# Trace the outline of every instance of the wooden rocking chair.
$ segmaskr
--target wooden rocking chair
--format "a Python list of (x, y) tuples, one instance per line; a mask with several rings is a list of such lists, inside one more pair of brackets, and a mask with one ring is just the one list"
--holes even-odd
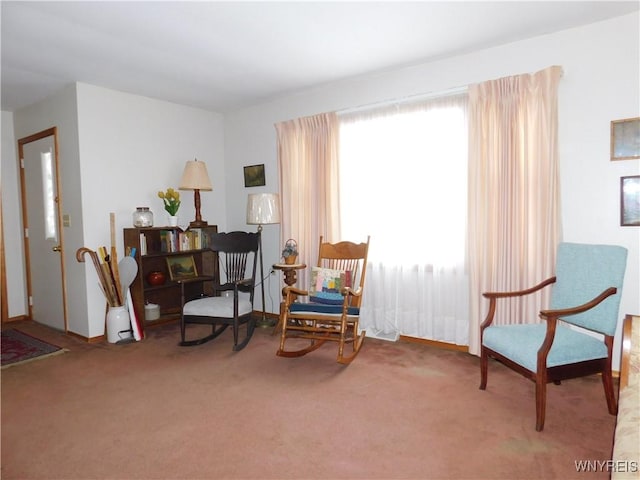
[[(210, 235), (208, 248), (215, 253), (214, 257), (217, 264), (214, 268), (217, 272), (222, 271), (224, 282), (220, 283), (217, 279), (220, 275), (215, 275), (209, 279), (211, 295), (189, 300), (186, 293), (189, 280), (182, 281), (182, 311), (180, 324), (181, 338), (180, 346), (200, 345), (214, 339), (231, 325), (233, 329), (233, 351), (239, 351), (249, 343), (255, 328), (255, 319), (253, 315), (254, 292), (256, 284), (256, 273), (257, 257), (260, 233), (231, 232), (229, 233), (218, 233)], [(203, 337), (190, 340), (186, 339), (186, 324), (202, 324), (211, 325), (211, 333)], [(243, 339), (239, 341), (240, 325), (247, 325)], [(203, 281), (196, 278), (191, 281)]]
[[(327, 341), (338, 342), (337, 362), (348, 365), (359, 352), (363, 344), (365, 332), (358, 332), (360, 310), (366, 271), (369, 242), (358, 244), (346, 241), (333, 244), (324, 242), (321, 236), (317, 266), (312, 268), (310, 290), (304, 290), (289, 286), (284, 289), (285, 298), (280, 320), (281, 332), (280, 346), (276, 355), (286, 357), (299, 357), (317, 349)], [(285, 344), (300, 344), (304, 347), (286, 350)], [(350, 344), (352, 350), (345, 354), (345, 347)]]

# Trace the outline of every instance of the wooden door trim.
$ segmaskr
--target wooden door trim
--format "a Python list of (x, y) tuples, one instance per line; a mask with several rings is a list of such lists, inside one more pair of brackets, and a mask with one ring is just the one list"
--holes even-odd
[(0, 275), (1, 289), (0, 293), (1, 297), (1, 311), (0, 322), (4, 323), (8, 321), (8, 300), (6, 282), (5, 250), (4, 245), (3, 213), (2, 201), (2, 197), (0, 194)]
[(56, 178), (57, 206), (56, 210), (58, 227), (59, 243), (61, 247), (60, 256), (61, 276), (62, 298), (63, 307), (64, 327), (65, 332), (68, 333), (68, 311), (64, 239), (64, 233), (62, 213), (63, 209), (62, 200), (62, 193), (60, 173), (59, 150), (59, 144), (56, 126), (50, 128), (22, 138), (18, 140), (18, 167), (20, 174), (20, 180), (22, 207), (23, 231), (22, 233), (24, 241), (28, 313), (29, 319), (33, 319), (32, 291), (32, 276), (30, 254), (30, 245), (28, 236), (25, 233), (29, 226), (27, 210), (26, 187), (26, 181), (23, 161), (24, 155), (24, 145), (42, 139), (52, 136), (55, 150), (54, 159)]

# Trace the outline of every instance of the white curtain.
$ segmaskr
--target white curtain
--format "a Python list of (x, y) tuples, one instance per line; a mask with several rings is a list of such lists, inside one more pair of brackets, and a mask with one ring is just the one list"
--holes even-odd
[[(325, 241), (336, 241), (340, 236), (339, 228), (340, 222), (338, 183), (338, 121), (335, 113), (326, 113), (277, 123), (275, 127), (277, 132), (278, 158), (282, 205), (281, 242), (283, 246), (288, 239), (293, 239), (297, 242), (299, 253), (298, 261), (309, 266), (316, 265), (321, 235)], [(308, 288), (310, 268), (298, 271), (297, 285), (301, 288)]]
[(339, 115), (340, 127), (340, 207), (342, 239), (359, 242), (371, 235), (369, 259), (361, 319), (361, 327), (375, 335), (390, 336), (400, 334), (464, 345), (468, 344), (468, 278), (466, 270), (467, 170), (467, 94), (460, 94), (411, 104), (395, 105), (381, 109)]
[[(553, 66), (536, 73), (512, 76), (470, 86), (469, 229), (470, 301), (470, 352), (478, 354), (480, 350), (480, 324), (488, 310), (488, 301), (481, 296), (483, 291), (514, 291), (529, 288), (553, 275), (556, 249), (561, 236), (560, 227), (560, 202), (558, 160), (558, 128), (557, 109), (558, 87), (562, 73), (561, 67)], [(512, 301), (503, 300), (494, 320), (496, 324), (520, 323), (525, 319), (536, 320), (540, 309), (547, 305), (550, 289)]]

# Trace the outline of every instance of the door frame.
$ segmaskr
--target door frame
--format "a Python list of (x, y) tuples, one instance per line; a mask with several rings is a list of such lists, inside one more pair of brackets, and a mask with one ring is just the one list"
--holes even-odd
[(23, 233), (25, 260), (25, 267), (27, 294), (28, 318), (33, 320), (33, 304), (32, 297), (33, 293), (32, 284), (32, 274), (30, 254), (30, 246), (28, 232), (29, 225), (27, 209), (26, 186), (24, 163), (24, 146), (29, 143), (52, 136), (53, 136), (54, 151), (54, 160), (56, 179), (56, 191), (57, 195), (55, 200), (56, 208), (56, 216), (58, 225), (60, 252), (60, 264), (64, 326), (65, 333), (68, 333), (68, 308), (65, 263), (64, 234), (62, 212), (62, 196), (59, 154), (59, 144), (58, 140), (57, 127), (50, 128), (23, 138), (18, 140), (18, 159), (19, 165), (22, 208)]
[(6, 274), (5, 257), (4, 238), (3, 217), (2, 196), (0, 194), (0, 282), (2, 283), (0, 290), (1, 299), (0, 304), (1, 313), (0, 320), (0, 324), (8, 323), (8, 290), (6, 284)]

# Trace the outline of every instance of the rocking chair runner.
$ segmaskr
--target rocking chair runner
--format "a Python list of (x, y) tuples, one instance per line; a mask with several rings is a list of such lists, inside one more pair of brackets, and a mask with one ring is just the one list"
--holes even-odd
[[(232, 325), (234, 338), (233, 351), (242, 350), (251, 339), (255, 328), (255, 319), (252, 314), (253, 308), (258, 246), (260, 233), (230, 232), (210, 235), (208, 248), (214, 252), (222, 272), (212, 278), (211, 296), (199, 298), (187, 301), (185, 287), (191, 282), (188, 280), (181, 282), (182, 286), (181, 345), (188, 346), (203, 344), (219, 336), (228, 326)], [(186, 324), (211, 324), (211, 333), (204, 337), (192, 340), (186, 340)], [(242, 341), (238, 342), (240, 327), (246, 324), (246, 333)], [(221, 276), (226, 279), (224, 283), (214, 281)], [(232, 293), (225, 297), (225, 292)]]
[[(609, 412), (616, 415), (617, 409), (611, 373), (613, 342), (617, 324), (620, 295), (626, 266), (627, 250), (619, 246), (561, 243), (558, 248), (556, 267), (556, 275), (527, 290), (511, 292), (489, 292), (482, 294), (490, 300), (488, 315), (481, 326), (481, 390), (486, 389), (489, 356), (494, 358), (536, 383), (536, 430), (541, 431), (544, 427), (546, 403), (546, 384), (552, 382), (559, 384), (561, 380), (601, 373)], [(492, 325), (498, 300), (510, 297), (519, 297), (533, 293), (553, 283), (550, 309), (540, 311), (540, 317), (546, 322), (540, 323), (523, 323), (504, 325)], [(601, 339), (588, 334), (584, 330), (598, 333)]]
[[(285, 297), (280, 319), (281, 333), (280, 346), (276, 355), (286, 357), (298, 357), (314, 351), (328, 341), (338, 342), (338, 363), (349, 364), (360, 351), (365, 337), (365, 331), (358, 333), (359, 317), (366, 271), (369, 237), (366, 243), (341, 242), (334, 244), (324, 242), (321, 236), (317, 266), (312, 268), (311, 285), (308, 291), (289, 286), (283, 290)], [(285, 345), (295, 345), (304, 344), (303, 348), (286, 349)], [(345, 355), (345, 347), (350, 343), (353, 350)]]

